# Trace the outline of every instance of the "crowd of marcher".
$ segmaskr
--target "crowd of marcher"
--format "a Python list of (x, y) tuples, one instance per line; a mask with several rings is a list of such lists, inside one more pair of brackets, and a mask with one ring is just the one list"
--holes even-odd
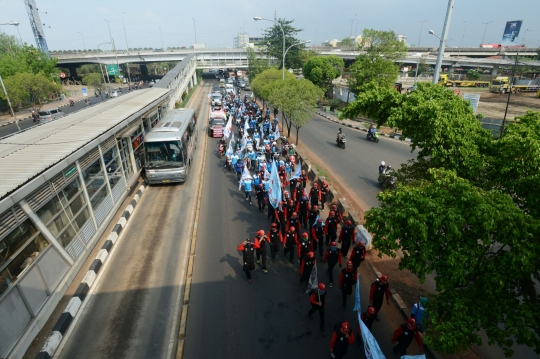
[[(366, 256), (366, 249), (362, 241), (356, 241), (356, 228), (350, 220), (345, 218), (336, 204), (328, 203), (329, 187), (327, 181), (314, 182), (308, 191), (309, 180), (306, 173), (298, 167), (294, 145), (289, 144), (285, 138), (280, 136), (276, 112), (261, 109), (255, 100), (247, 95), (242, 98), (236, 93), (224, 93), (221, 108), (226, 114), (229, 121), (237, 127), (236, 140), (232, 130), (229, 143), (222, 139), (218, 142), (220, 152), (225, 151), (225, 167), (236, 172), (240, 187), (244, 192), (246, 201), (252, 202), (252, 193), (256, 199), (259, 212), (266, 213), (270, 223), (268, 229), (259, 229), (252, 238), (245, 239), (237, 248), (242, 254), (243, 267), (248, 283), (252, 283), (252, 273), (260, 263), (263, 273), (268, 273), (267, 253), (275, 264), (280, 252), (292, 264), (297, 260), (300, 282), (308, 282), (318, 258), (325, 263), (328, 287), (332, 288), (334, 284), (335, 267), (339, 265), (338, 286), (342, 296), (342, 304), (344, 308), (357, 282), (358, 269)], [(388, 276), (382, 275), (370, 285), (369, 305), (360, 317), (370, 331), (381, 310), (384, 300), (389, 304), (390, 296)], [(394, 351), (404, 355), (415, 334), (421, 347), (422, 315), (427, 299), (423, 298), (409, 320), (395, 331), (392, 342), (399, 342)], [(346, 354), (348, 346), (355, 342), (355, 334), (349, 322), (340, 322), (334, 326), (330, 344), (331, 358), (341, 358)], [(311, 320), (315, 312), (319, 312), (321, 336), (325, 336), (325, 307), (327, 287), (322, 281), (317, 281), (309, 296), (310, 308), (307, 314)], [(275, 163), (278, 172), (282, 195), (281, 201), (273, 207), (269, 194), (271, 190), (270, 170)], [(359, 323), (356, 341), (362, 342)], [(326, 205), (329, 210), (327, 216), (322, 215)]]

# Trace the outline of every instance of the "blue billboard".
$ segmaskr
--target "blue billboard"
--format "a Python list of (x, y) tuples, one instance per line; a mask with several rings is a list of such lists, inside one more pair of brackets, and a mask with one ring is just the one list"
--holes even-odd
[(504, 46), (508, 46), (517, 45), (516, 41), (519, 35), (520, 29), (522, 25), (523, 20), (518, 20), (516, 21), (507, 21), (505, 29), (503, 35), (501, 44)]

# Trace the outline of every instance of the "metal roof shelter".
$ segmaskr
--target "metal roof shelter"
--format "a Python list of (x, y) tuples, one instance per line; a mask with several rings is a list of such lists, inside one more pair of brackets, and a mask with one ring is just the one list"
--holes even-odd
[[(13, 205), (16, 201), (6, 201), (6, 197), (25, 184), (40, 175), (53, 166), (60, 165), (58, 171), (86, 153), (85, 147), (93, 147), (97, 144), (104, 141), (120, 128), (124, 126), (132, 119), (147, 111), (157, 101), (165, 98), (169, 90), (156, 88), (135, 91), (120, 97), (44, 124), (30, 130), (15, 134), (0, 140), (0, 212)], [(50, 178), (44, 178), (31, 187), (36, 187)]]

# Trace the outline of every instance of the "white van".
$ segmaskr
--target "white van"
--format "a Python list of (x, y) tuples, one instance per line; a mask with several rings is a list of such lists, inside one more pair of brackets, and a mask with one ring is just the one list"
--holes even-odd
[(222, 88), (226, 87), (225, 86), (225, 81), (224, 79), (220, 79), (219, 83), (219, 87)]
[(227, 84), (226, 83), (225, 88), (227, 92), (233, 92), (234, 94), (234, 86), (231, 84)]

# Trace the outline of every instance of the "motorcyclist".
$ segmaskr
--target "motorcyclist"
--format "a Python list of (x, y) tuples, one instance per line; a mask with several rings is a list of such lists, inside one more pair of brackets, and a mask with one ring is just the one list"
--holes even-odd
[(379, 167), (379, 174), (381, 174), (385, 171), (386, 167), (385, 161), (381, 161), (381, 163)]
[(74, 104), (74, 102), (72, 98), (70, 96), (69, 101), (69, 103), (72, 107)]
[(340, 128), (338, 129), (337, 138), (338, 143), (341, 138), (343, 134), (342, 129)]

